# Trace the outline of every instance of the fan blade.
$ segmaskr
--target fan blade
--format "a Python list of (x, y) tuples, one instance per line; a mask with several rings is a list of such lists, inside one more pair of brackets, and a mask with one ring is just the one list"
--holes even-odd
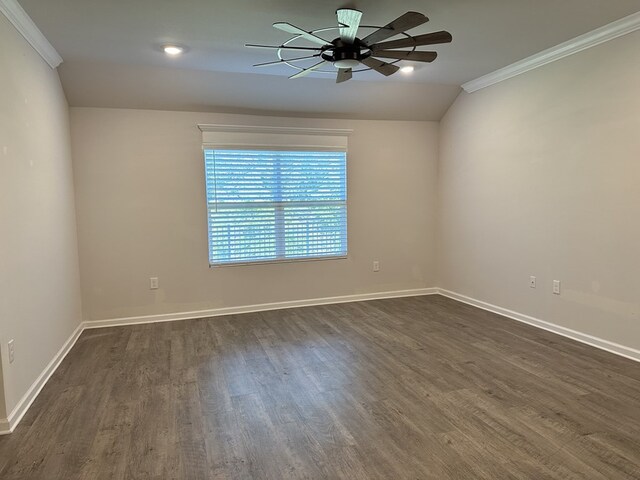
[(337, 19), (340, 24), (340, 37), (343, 42), (349, 44), (353, 44), (354, 40), (355, 40), (363, 12), (353, 9), (344, 8), (336, 10)]
[(323, 61), (320, 62), (312, 66), (302, 70), (293, 75), (289, 77), (289, 79), (293, 79), (302, 77), (307, 75), (327, 62), (323, 60)]
[(377, 57), (397, 59), (403, 59), (421, 62), (431, 62), (435, 60), (437, 56), (437, 52), (409, 51), (394, 51), (380, 50), (376, 50), (372, 52), (372, 56)]
[(321, 51), (321, 48), (307, 47), (300, 47), (283, 45), (277, 46), (264, 45), (252, 44), (245, 44), (245, 47), (252, 48), (278, 49), (300, 50), (313, 51)]
[(352, 77), (352, 70), (353, 69), (350, 68), (346, 69), (338, 69), (337, 77), (336, 79), (336, 83), (341, 83), (351, 79)]
[(445, 43), (448, 43), (452, 41), (452, 37), (450, 33), (445, 31), (441, 31), (403, 39), (370, 45), (371, 50), (383, 49), (381, 50), (400, 48), (413, 47)]
[(261, 63), (253, 65), (253, 67), (260, 67), (276, 65), (281, 64), (287, 62), (293, 62), (297, 61), (316, 57), (320, 56), (320, 54), (315, 54), (317, 55), (313, 55), (301, 57), (287, 59), (283, 59), (275, 61), (263, 63)]
[(409, 11), (380, 29), (372, 33), (363, 39), (363, 42), (367, 45), (371, 45), (401, 33), (405, 31), (426, 23), (429, 19), (421, 13)]
[(395, 65), (391, 64), (369, 57), (368, 57), (360, 61), (364, 64), (369, 67), (386, 76), (392, 75), (400, 69)]
[(329, 42), (317, 36), (291, 24), (286, 22), (279, 22), (272, 24), (275, 28), (286, 32), (294, 34), (299, 35), (304, 38), (311, 42), (319, 44), (323, 46), (328, 44)]

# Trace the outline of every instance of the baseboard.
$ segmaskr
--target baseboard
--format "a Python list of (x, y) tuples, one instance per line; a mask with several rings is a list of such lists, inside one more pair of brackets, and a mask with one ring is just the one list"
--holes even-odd
[(524, 323), (540, 328), (545, 330), (577, 341), (609, 352), (626, 358), (640, 362), (640, 351), (632, 348), (564, 327), (533, 317), (501, 307), (444, 289), (437, 288), (439, 294), (457, 301)]
[(0, 435), (4, 435), (8, 434), (12, 432), (10, 423), (9, 423), (8, 419), (4, 418), (0, 419)]
[(74, 331), (59, 351), (32, 385), (6, 419), (0, 419), (0, 435), (12, 433), (39, 393), (76, 342), (82, 332), (86, 329), (172, 321), (274, 310), (290, 308), (322, 305), (437, 294), (456, 300), (493, 313), (549, 331), (618, 355), (640, 362), (640, 351), (529, 316), (440, 288), (416, 289), (330, 297), (222, 308), (179, 313), (121, 318), (82, 322)]
[(405, 297), (438, 294), (437, 288), (422, 288), (419, 289), (379, 292), (364, 294), (350, 295), (261, 304), (168, 314), (109, 319), (96, 321), (83, 321), (74, 331), (63, 346), (21, 399), (7, 419), (0, 419), (0, 435), (12, 433), (35, 399), (85, 329), (89, 329), (128, 325), (182, 320), (245, 313), (309, 306)]
[(11, 433), (21, 420), (46, 383), (56, 370), (76, 342), (83, 330), (83, 322), (76, 328), (57, 353), (23, 396), (9, 415), (7, 419), (0, 419), (0, 435)]
[(391, 291), (318, 298), (250, 305), (246, 306), (228, 307), (187, 312), (108, 319), (83, 322), (83, 328), (88, 329), (161, 322), (193, 319), (247, 313), (293, 308), (373, 300), (438, 294), (438, 288), (423, 288), (409, 290)]

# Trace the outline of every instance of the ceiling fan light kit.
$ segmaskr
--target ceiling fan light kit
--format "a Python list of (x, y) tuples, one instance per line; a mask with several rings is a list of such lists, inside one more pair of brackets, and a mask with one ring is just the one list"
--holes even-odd
[(339, 69), (342, 68), (356, 68), (360, 63), (358, 59), (356, 58), (343, 58), (333, 61), (333, 63), (334, 67)]
[[(336, 11), (338, 26), (310, 31), (305, 30), (286, 22), (279, 22), (272, 24), (276, 28), (295, 36), (278, 46), (247, 44), (247, 47), (258, 48), (277, 49), (279, 60), (253, 65), (257, 67), (285, 64), (297, 70), (289, 79), (299, 78), (315, 71), (327, 71), (319, 69), (331, 63), (337, 70), (336, 84), (351, 79), (354, 71), (374, 70), (386, 76), (396, 73), (400, 68), (395, 64), (403, 60), (415, 62), (433, 62), (438, 54), (432, 51), (417, 51), (416, 47), (452, 42), (452, 35), (445, 30), (412, 37), (406, 31), (430, 21), (425, 15), (417, 12), (407, 12), (383, 27), (360, 26), (362, 11), (344, 8)], [(282, 50), (308, 51), (309, 55), (295, 58), (282, 58)], [(329, 42), (317, 34), (332, 29), (339, 29), (340, 36)], [(293, 63), (313, 58), (319, 59), (319, 63), (303, 68)], [(375, 29), (372, 33), (361, 39), (356, 36), (360, 28)], [(317, 45), (313, 46), (290, 45), (299, 39)], [(399, 35), (404, 35), (400, 39), (384, 41)], [(391, 59), (389, 63), (378, 58)], [(396, 50), (409, 47), (411, 50)], [(360, 70), (353, 70), (362, 66)]]

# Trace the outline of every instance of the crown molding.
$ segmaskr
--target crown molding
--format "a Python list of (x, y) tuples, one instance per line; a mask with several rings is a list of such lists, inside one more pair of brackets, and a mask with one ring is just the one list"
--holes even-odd
[(55, 49), (46, 38), (33, 21), (20, 5), (17, 0), (0, 0), (0, 11), (14, 26), (25, 39), (50, 66), (55, 69), (64, 61)]
[(543, 51), (488, 74), (463, 84), (462, 88), (469, 94), (479, 90), (555, 61), (635, 31), (640, 29), (640, 11), (621, 19)]
[(351, 129), (336, 129), (314, 128), (290, 127), (257, 126), (237, 125), (202, 124), (197, 124), (198, 128), (203, 132), (227, 132), (250, 133), (288, 134), (311, 135), (342, 136), (348, 136), (354, 131)]

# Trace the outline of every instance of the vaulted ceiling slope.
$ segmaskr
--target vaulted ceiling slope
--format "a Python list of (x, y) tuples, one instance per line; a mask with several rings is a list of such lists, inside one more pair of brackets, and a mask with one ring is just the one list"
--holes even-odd
[[(439, 120), (460, 91), (460, 85), (502, 67), (636, 12), (640, 6), (639, 0), (540, 0), (525, 2), (506, 0), (468, 1), (409, 0), (401, 2), (365, 0), (355, 2), (291, 0), (19, 0), (22, 6), (64, 59), (59, 71), (70, 105), (205, 111), (226, 111), (335, 117), (419, 120)], [(273, 22), (286, 21), (308, 30), (336, 26), (335, 9), (347, 6), (364, 11), (362, 25), (384, 25), (408, 10), (425, 13), (431, 21), (409, 32), (415, 35), (441, 30), (452, 32), (454, 42), (428, 48), (438, 52), (439, 58), (431, 64), (417, 64), (413, 76), (396, 75), (386, 78), (371, 72), (363, 72), (344, 84), (335, 85), (335, 74), (314, 73), (302, 79), (286, 80), (293, 70), (285, 66), (256, 69), (253, 64), (275, 59), (275, 51), (246, 49), (244, 43), (278, 44), (290, 38), (283, 32), (272, 28)], [(158, 46), (172, 42), (186, 45), (190, 50), (179, 58), (167, 58)], [(326, 31), (326, 37), (338, 36)]]

